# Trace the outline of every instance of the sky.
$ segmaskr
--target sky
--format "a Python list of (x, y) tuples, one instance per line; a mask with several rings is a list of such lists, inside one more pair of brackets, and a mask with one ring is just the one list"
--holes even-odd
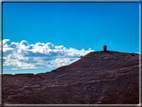
[(139, 3), (3, 3), (3, 74), (11, 73), (9, 74), (22, 73), (38, 73), (50, 71), (57, 68), (61, 66), (67, 65), (77, 60), (81, 57), (92, 51), (98, 51), (102, 50), (104, 45), (107, 45), (108, 49), (109, 50), (132, 53), (139, 53)]

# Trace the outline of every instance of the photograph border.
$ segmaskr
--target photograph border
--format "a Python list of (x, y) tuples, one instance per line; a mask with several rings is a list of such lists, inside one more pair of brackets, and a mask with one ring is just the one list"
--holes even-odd
[[(39, 106), (37, 107), (44, 106), (42, 107), (47, 106), (128, 106), (126, 107), (131, 106), (139, 107), (142, 106), (141, 103), (141, 84), (142, 86), (141, 81), (142, 81), (141, 74), (141, 64), (142, 60), (141, 62), (142, 46), (141, 48), (142, 44), (142, 32), (141, 34), (142, 30), (142, 23), (141, 25), (142, 21), (141, 22), (142, 15), (141, 17), (142, 11), (142, 0), (40, 0), (42, 1), (38, 0), (1, 0), (0, 8), (1, 14), (0, 13), (1, 17), (1, 29), (0, 27), (1, 34), (1, 75), (0, 73), (1, 79), (1, 88), (0, 86), (1, 90), (0, 95), (1, 96), (0, 103), (2, 107), (9, 106), (14, 106), (12, 107), (20, 106), (24, 106), (22, 107), (27, 106), (25, 107), (30, 106), (36, 106), (34, 107)], [(78, 3), (76, 2), (83, 3), (139, 3), (139, 104), (3, 104), (2, 97), (2, 76), (1, 76), (3, 72), (3, 44), (2, 39), (3, 41), (3, 3), (52, 3), (50, 2), (57, 3), (64, 3), (62, 2), (71, 3)]]

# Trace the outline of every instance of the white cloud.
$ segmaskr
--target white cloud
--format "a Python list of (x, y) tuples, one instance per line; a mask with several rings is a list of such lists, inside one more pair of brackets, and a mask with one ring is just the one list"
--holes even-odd
[(27, 41), (23, 40), (19, 43), (12, 42), (8, 39), (4, 39), (3, 42), (3, 50), (4, 62), (4, 66), (12, 66), (19, 67), (23, 69), (33, 69), (47, 67), (51, 68), (54, 67), (58, 67), (64, 65), (69, 64), (79, 59), (79, 57), (84, 55), (92, 51), (94, 51), (89, 48), (90, 49), (86, 50), (83, 49), (79, 50), (74, 48), (70, 48), (68, 49), (65, 47), (61, 45), (62, 46), (55, 46), (51, 43), (40, 43), (40, 42), (33, 44), (29, 44)]
[(6, 70), (8, 69), (3, 69)]
[(10, 70), (17, 70), (17, 68), (13, 68)]

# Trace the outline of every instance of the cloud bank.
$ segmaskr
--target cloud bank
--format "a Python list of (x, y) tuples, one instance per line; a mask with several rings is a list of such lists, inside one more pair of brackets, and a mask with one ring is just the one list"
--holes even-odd
[(17, 68), (13, 68), (10, 70), (17, 70)]
[(85, 49), (78, 50), (74, 48), (70, 48), (68, 49), (65, 47), (61, 45), (62, 46), (55, 46), (51, 43), (40, 43), (40, 42), (33, 44), (29, 44), (27, 41), (23, 40), (20, 43), (16, 42), (12, 42), (8, 39), (4, 39), (3, 42), (3, 54), (4, 66), (15, 66), (16, 68), (11, 69), (13, 70), (17, 70), (17, 67), (19, 67), (22, 69), (33, 69), (46, 67), (50, 68), (54, 67), (58, 67), (60, 66), (69, 64), (77, 60), (78, 60), (79, 57), (84, 55), (92, 51), (94, 51), (89, 48), (88, 50), (83, 50)]

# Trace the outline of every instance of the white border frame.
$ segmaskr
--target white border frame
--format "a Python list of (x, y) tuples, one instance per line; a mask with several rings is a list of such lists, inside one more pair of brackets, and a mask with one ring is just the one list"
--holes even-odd
[[(12, 107), (21, 106), (25, 107), (29, 106), (33, 106), (37, 107), (44, 106), (128, 106), (126, 107), (131, 106), (140, 107), (142, 106), (141, 103), (141, 76), (141, 60), (142, 48), (141, 50), (142, 42), (141, 44), (142, 40), (142, 23), (141, 25), (142, 21), (141, 22), (142, 14), (141, 16), (142, 12), (142, 0), (40, 0), (42, 1), (38, 0), (4, 0), (0, 0), (1, 1), (0, 8), (1, 10), (0, 11), (2, 12), (2, 3), (5, 2), (5, 3), (12, 2), (34, 2), (32, 3), (37, 2), (44, 2), (42, 3), (47, 2), (89, 2), (98, 3), (96, 2), (105, 3), (113, 2), (116, 3), (139, 3), (139, 104), (2, 104), (2, 99), (0, 99), (0, 103), (2, 107), (7, 106), (14, 106)], [(1, 40), (3, 39), (2, 34), (2, 14), (1, 15), (1, 23), (0, 21), (1, 27), (0, 25), (1, 29), (0, 28), (1, 35)], [(3, 68), (1, 65), (1, 72), (3, 69)], [(1, 97), (2, 95), (2, 90), (0, 93)], [(0, 82), (2, 83), (2, 79)], [(2, 74), (2, 72), (0, 73)], [(2, 55), (1, 56), (2, 58)]]

